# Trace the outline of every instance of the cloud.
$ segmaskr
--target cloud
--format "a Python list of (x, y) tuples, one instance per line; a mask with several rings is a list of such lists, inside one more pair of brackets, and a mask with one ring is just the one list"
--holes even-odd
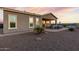
[(46, 13), (50, 13), (51, 12), (58, 17), (58, 21), (61, 21), (63, 23), (71, 22), (69, 23), (78, 22), (79, 22), (79, 8), (75, 7), (17, 7), (19, 8), (15, 7), (11, 7), (11, 8), (19, 10), (24, 11), (35, 13), (43, 14)]
[(52, 12), (59, 12), (66, 11), (72, 8), (70, 7), (10, 7), (10, 8), (18, 10), (31, 12), (36, 13), (40, 13), (40, 14)]

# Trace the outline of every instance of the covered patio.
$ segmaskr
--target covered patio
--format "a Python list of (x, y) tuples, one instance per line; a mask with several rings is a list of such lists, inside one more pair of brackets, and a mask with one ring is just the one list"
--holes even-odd
[[(53, 24), (57, 24), (57, 21), (52, 19), (43, 19), (45, 18), (42, 19), (43, 27), (47, 28), (51, 26)], [(54, 21), (53, 23), (51, 22)]]
[(57, 17), (52, 14), (53, 13), (47, 13), (49, 14), (44, 14), (42, 18), (42, 21), (43, 27), (48, 28), (53, 24), (57, 24)]

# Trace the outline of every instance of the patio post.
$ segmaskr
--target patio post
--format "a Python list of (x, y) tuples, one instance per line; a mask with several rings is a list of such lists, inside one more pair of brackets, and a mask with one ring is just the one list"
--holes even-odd
[(55, 24), (57, 24), (57, 18), (55, 21)]
[(51, 27), (51, 20), (49, 20), (49, 23)]
[(45, 21), (45, 28), (46, 26), (46, 19)]

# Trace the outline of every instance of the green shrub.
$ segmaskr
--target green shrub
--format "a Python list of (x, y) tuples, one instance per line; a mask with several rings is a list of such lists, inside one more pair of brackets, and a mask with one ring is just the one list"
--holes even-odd
[(64, 24), (62, 25), (65, 27), (68, 25)]
[(34, 32), (38, 34), (42, 33), (43, 31), (44, 33), (44, 28), (39, 26), (37, 26), (34, 28)]
[(71, 31), (74, 31), (74, 28), (70, 28), (67, 30)]

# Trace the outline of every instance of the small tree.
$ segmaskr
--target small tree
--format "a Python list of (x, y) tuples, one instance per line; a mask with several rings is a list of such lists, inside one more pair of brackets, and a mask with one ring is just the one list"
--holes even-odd
[(38, 34), (39, 34), (43, 32), (44, 32), (44, 28), (40, 26), (37, 26), (34, 28), (34, 32)]

